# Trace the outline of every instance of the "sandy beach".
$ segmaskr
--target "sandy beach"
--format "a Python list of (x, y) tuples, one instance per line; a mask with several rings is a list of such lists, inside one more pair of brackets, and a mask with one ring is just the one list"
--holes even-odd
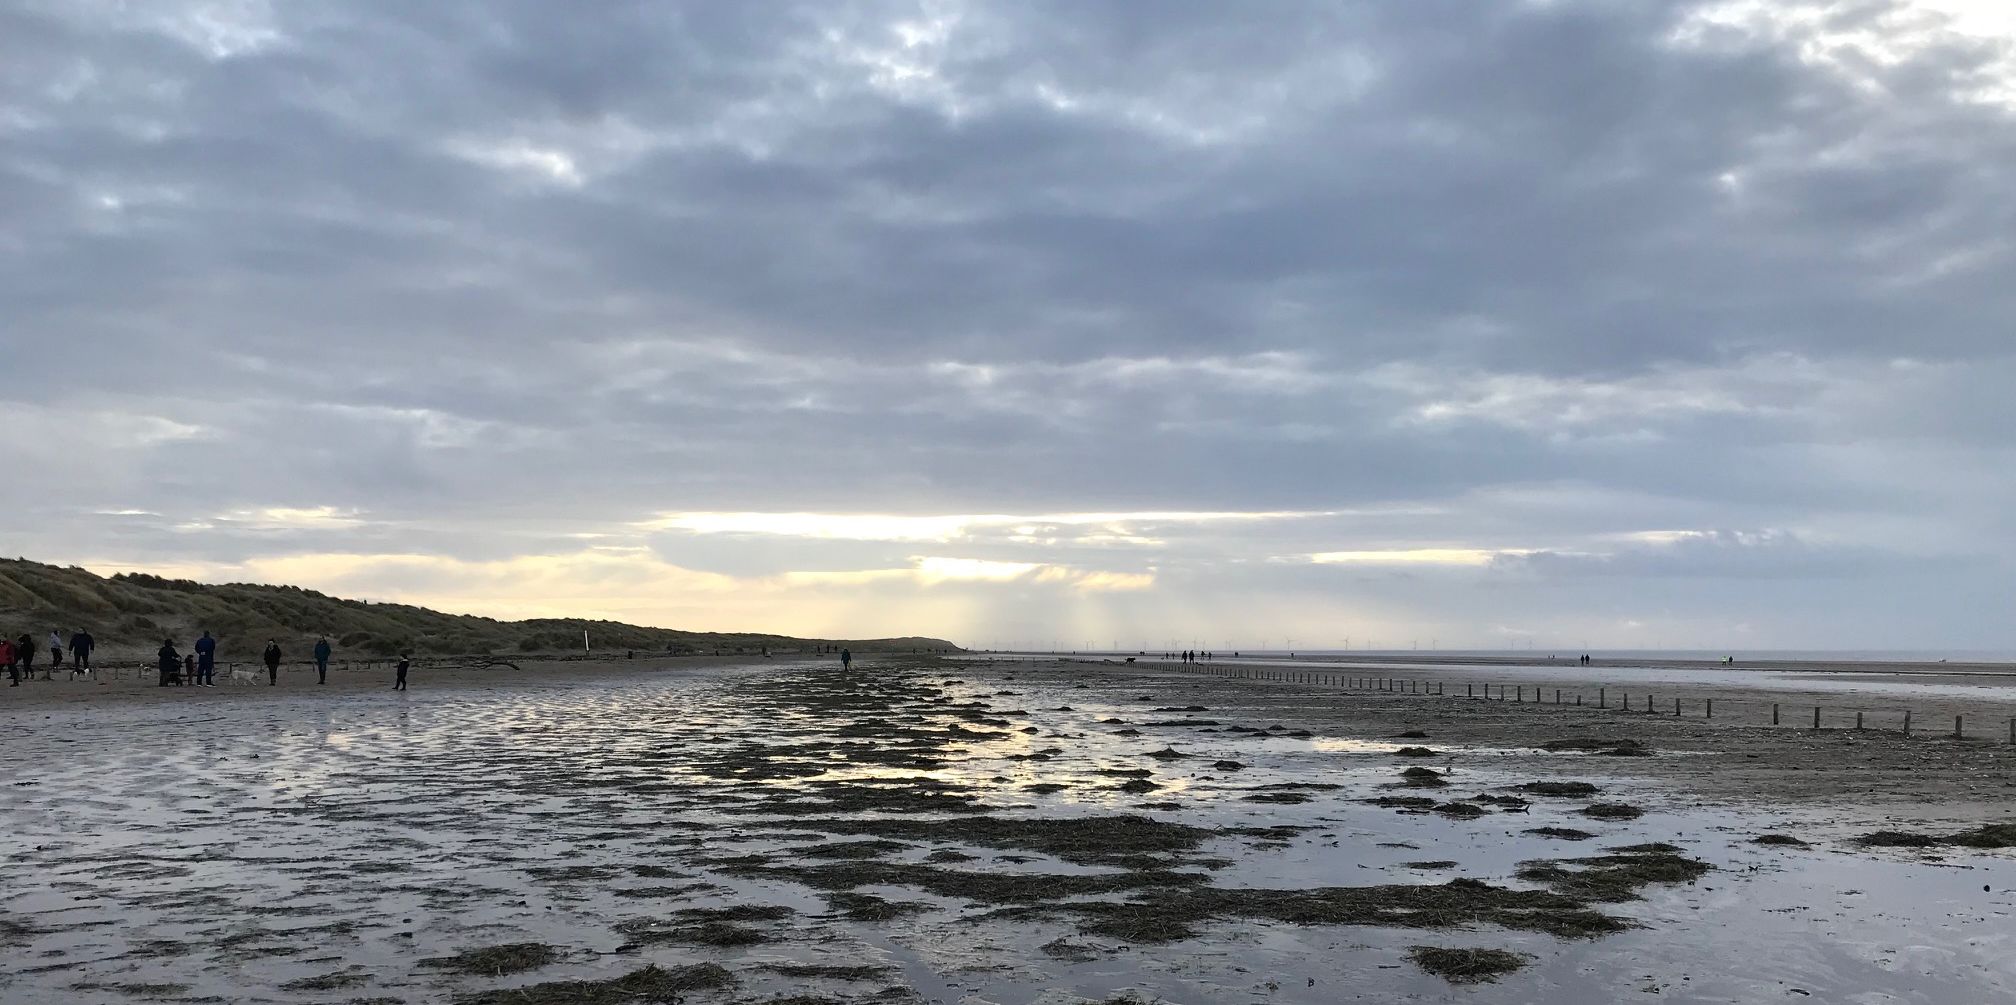
[(1379, 692), (1070, 661), (875, 657), (847, 675), (823, 661), (701, 659), (416, 669), (411, 692), (391, 693), (388, 673), (284, 674), (281, 687), (167, 688), (136, 681), (23, 685), (1, 710), (19, 773), (0, 793), (0, 818), (23, 851), (0, 864), (0, 1002), (694, 1003), (937, 1002), (947, 1003), (1464, 1001), (1526, 1003), (1995, 1000), (2016, 976), (2006, 918), (2016, 909), (2016, 861), (1995, 848), (2014, 763), (2006, 744), (1764, 726), (1507, 701)]

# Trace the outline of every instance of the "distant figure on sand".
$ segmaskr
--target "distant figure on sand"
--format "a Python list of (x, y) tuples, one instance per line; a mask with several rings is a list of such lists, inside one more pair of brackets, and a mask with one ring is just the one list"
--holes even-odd
[(11, 682), (9, 686), (18, 686), (20, 679), (19, 666), (14, 657), (13, 643), (4, 637), (0, 637), (0, 665), (4, 665), (8, 670)]
[(159, 686), (167, 687), (173, 678), (179, 683), (179, 670), (182, 657), (173, 644), (172, 640), (164, 638), (163, 643), (157, 654), (157, 664), (159, 676)]
[(15, 653), (16, 659), (21, 663), (24, 676), (32, 677), (33, 661), (36, 647), (30, 634), (24, 633), (16, 640)]
[(207, 686), (214, 686), (214, 671), (216, 640), (206, 630), (194, 644), (197, 674), (195, 683)]
[(49, 647), (51, 655), (51, 669), (61, 668), (63, 660), (63, 646), (59, 630), (52, 630), (49, 634)]
[(328, 666), (333, 650), (326, 636), (318, 639), (313, 650), (313, 656), (318, 670), (318, 684), (326, 684), (326, 677), (328, 670)]
[(91, 669), (90, 657), (96, 642), (87, 630), (80, 628), (72, 634), (69, 645), (73, 669), (87, 671)]
[(402, 653), (396, 667), (396, 676), (394, 689), (402, 691), (407, 690), (407, 679), (410, 666), (410, 655)]
[(269, 674), (269, 686), (277, 686), (277, 676), (278, 668), (282, 658), (282, 651), (275, 640), (270, 640), (262, 655)]
[(843, 648), (840, 653), (843, 670), (851, 669), (851, 652), (848, 648)]

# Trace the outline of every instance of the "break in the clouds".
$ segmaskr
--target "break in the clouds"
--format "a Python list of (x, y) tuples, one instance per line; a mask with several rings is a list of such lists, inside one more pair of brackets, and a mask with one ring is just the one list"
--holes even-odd
[(574, 612), (675, 625), (851, 635), (926, 632), (969, 642), (1232, 643), (1771, 647), (2010, 647), (2016, 492), (2016, 17), (2001, 0), (1434, 0), (1253, 5), (1100, 3), (313, 3), (3, 0), (0, 20), (0, 551), (96, 567), (263, 579), (507, 616)]

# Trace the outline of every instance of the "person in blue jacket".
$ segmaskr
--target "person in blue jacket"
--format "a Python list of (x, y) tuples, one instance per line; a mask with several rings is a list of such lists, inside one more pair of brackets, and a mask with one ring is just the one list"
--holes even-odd
[(318, 672), (318, 684), (326, 685), (328, 666), (333, 650), (326, 637), (321, 637), (313, 648), (313, 656)]
[(206, 630), (193, 646), (196, 662), (195, 680), (191, 683), (200, 686), (214, 686), (214, 669), (216, 641)]

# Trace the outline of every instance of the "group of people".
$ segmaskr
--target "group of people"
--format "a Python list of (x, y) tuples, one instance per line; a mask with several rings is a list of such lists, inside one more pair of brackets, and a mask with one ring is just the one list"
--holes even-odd
[[(156, 654), (161, 686), (188, 684), (196, 686), (214, 686), (217, 640), (206, 630), (192, 646), (192, 653), (185, 655), (179, 652), (172, 639), (165, 639)], [(277, 686), (279, 667), (285, 655), (275, 639), (269, 639), (261, 654), (261, 660), (266, 668), (270, 686)], [(318, 639), (312, 650), (318, 676), (318, 684), (326, 685), (329, 663), (334, 651), (327, 637)], [(398, 663), (395, 689), (404, 691), (411, 657), (403, 652)]]
[[(161, 686), (215, 686), (218, 640), (205, 630), (186, 655), (179, 650), (172, 638), (164, 638), (155, 658)], [(96, 641), (87, 630), (79, 628), (65, 641), (60, 630), (50, 630), (46, 645), (50, 658), (45, 679), (64, 666), (64, 654), (69, 654), (71, 678), (90, 673)], [(38, 647), (30, 634), (12, 638), (0, 636), (0, 667), (6, 668), (13, 687), (32, 674)], [(276, 640), (270, 638), (260, 654), (271, 686), (277, 686), (279, 667), (285, 655)], [(325, 636), (311, 648), (319, 684), (326, 685), (333, 647)], [(411, 661), (410, 654), (401, 653), (396, 668), (394, 690), (406, 690)]]
[[(72, 676), (88, 672), (91, 668), (90, 658), (96, 643), (88, 631), (81, 629), (74, 631), (66, 644), (60, 630), (52, 629), (46, 638), (51, 661), (44, 675), (53, 676), (54, 671), (62, 668), (65, 651), (71, 653), (71, 668)], [(10, 686), (17, 686), (24, 677), (32, 674), (38, 645), (30, 634), (24, 633), (14, 640), (0, 635), (0, 666), (5, 666), (10, 676)]]
[[(160, 686), (178, 685), (214, 686), (215, 661), (217, 640), (206, 630), (192, 646), (192, 653), (186, 656), (178, 652), (172, 639), (164, 639), (157, 656)], [(270, 640), (266, 651), (270, 682), (277, 685), (277, 674), (280, 652), (276, 642)]]
[(1181, 661), (1187, 663), (1194, 663), (1213, 658), (1216, 654), (1209, 652), (1203, 652), (1187, 650), (1177, 654), (1164, 654), (1171, 657), (1180, 656)]

